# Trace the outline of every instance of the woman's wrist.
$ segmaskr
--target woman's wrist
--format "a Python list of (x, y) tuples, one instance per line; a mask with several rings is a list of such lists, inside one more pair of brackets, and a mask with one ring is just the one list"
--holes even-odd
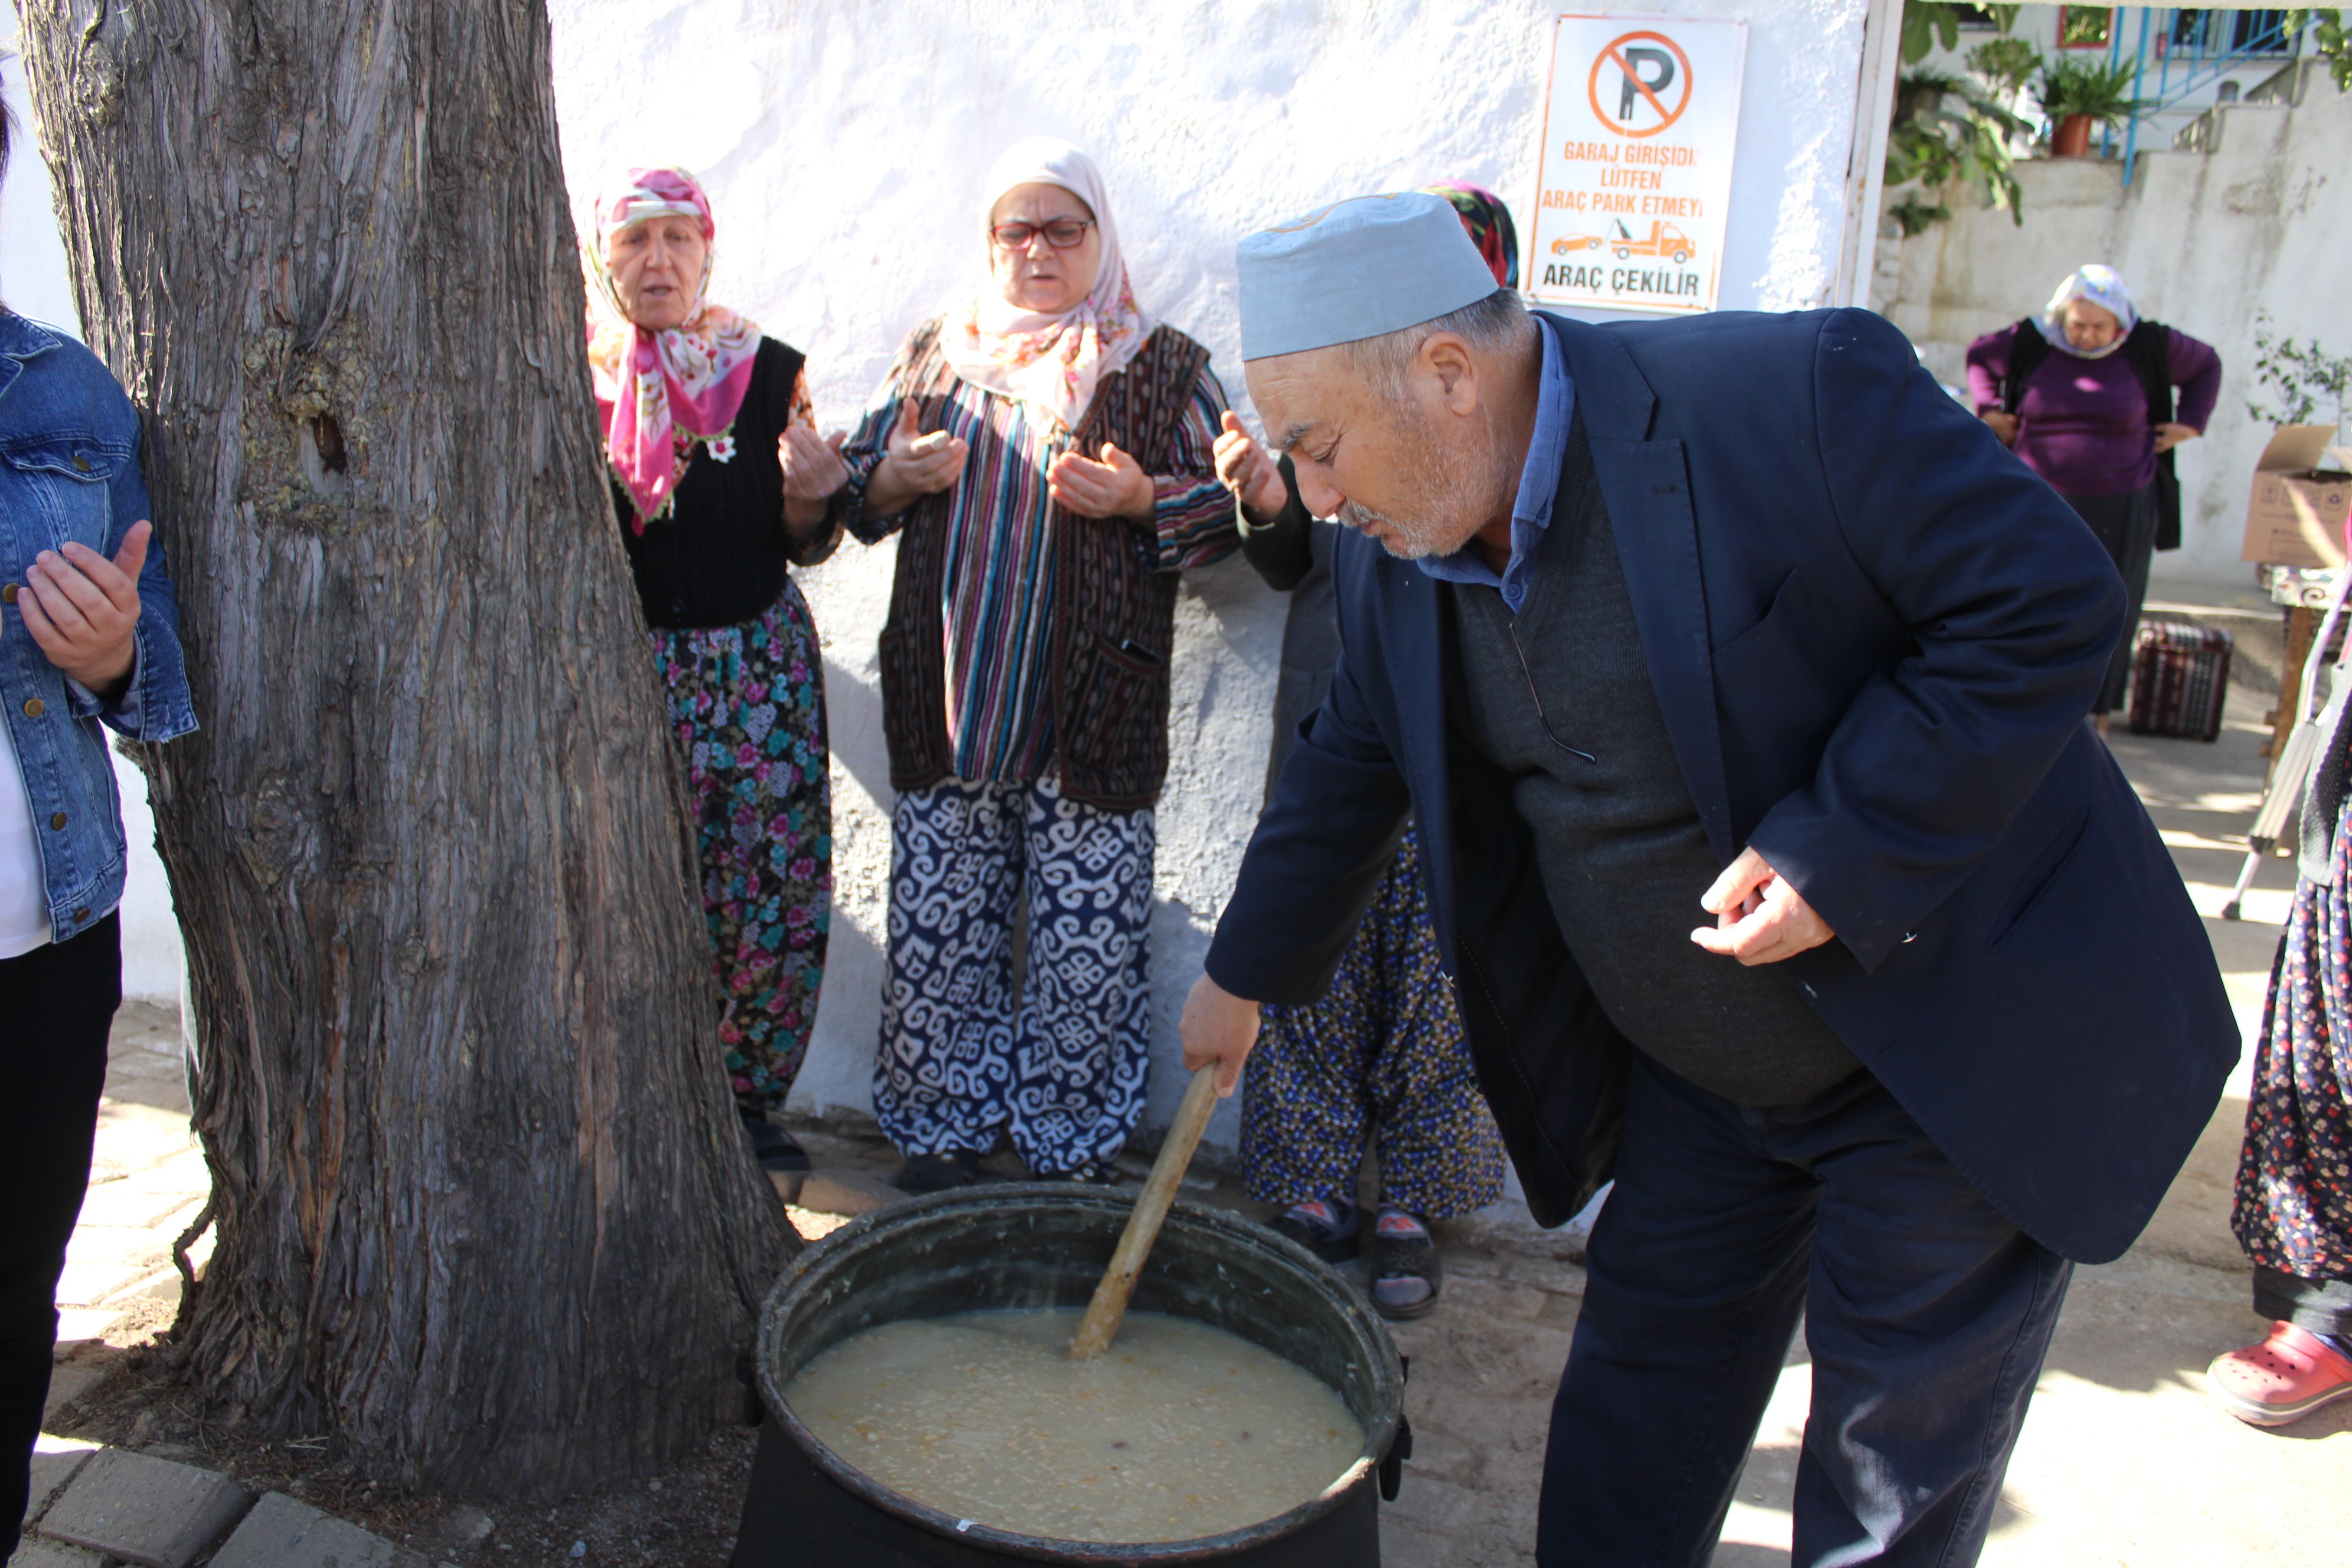
[(820, 531), (832, 508), (832, 498), (806, 499), (788, 494), (784, 497), (783, 510), (787, 532), (796, 541), (804, 541)]
[(1133, 521), (1147, 523), (1155, 521), (1157, 506), (1157, 485), (1149, 474), (1141, 474), (1139, 479), (1134, 496), (1123, 514)]
[(868, 473), (862, 487), (865, 510), (871, 516), (885, 517), (893, 515), (913, 500), (913, 490), (899, 476), (895, 459), (886, 452)]

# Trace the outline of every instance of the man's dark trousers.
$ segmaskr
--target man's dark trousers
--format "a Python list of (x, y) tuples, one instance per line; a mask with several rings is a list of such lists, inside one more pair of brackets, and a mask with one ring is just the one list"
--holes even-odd
[(27, 1462), (37, 1438), (49, 1383), (58, 1320), (52, 1301), (87, 1183), (106, 1067), (110, 1026), (121, 998), (120, 918), (110, 915), (69, 940), (0, 962), (0, 1110), (6, 1134), (0, 1159), (0, 1188), (9, 1205), (0, 1230), (0, 1533), (12, 1552), (28, 1500)]
[(2055, 1322), (2073, 1265), (2009, 1224), (1969, 1184), (1867, 1070), (1797, 1107), (1746, 1110), (1636, 1056), (1615, 1185), (1590, 1242), (1588, 1287), (1551, 1422), (1539, 1518), (1538, 1560), (1543, 1568), (1694, 1568), (1707, 1562), (1801, 1315), (1812, 1363), (1812, 1404), (1795, 1489), (1795, 1568), (1853, 1564), (1924, 1565), (1974, 1563)]

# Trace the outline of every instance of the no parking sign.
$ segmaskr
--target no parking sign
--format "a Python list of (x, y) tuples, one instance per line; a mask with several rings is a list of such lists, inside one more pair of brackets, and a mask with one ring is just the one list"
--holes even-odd
[(1558, 20), (1527, 278), (1531, 296), (1549, 303), (1687, 314), (1714, 309), (1718, 295), (1744, 60), (1747, 24), (1735, 21), (1570, 15)]

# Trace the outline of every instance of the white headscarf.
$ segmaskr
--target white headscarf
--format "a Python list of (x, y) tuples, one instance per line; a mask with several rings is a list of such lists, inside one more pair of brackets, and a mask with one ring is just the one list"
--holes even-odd
[(1076, 427), (1102, 379), (1122, 369), (1139, 352), (1153, 325), (1136, 303), (1100, 173), (1086, 153), (1060, 139), (1039, 137), (1018, 142), (998, 159), (987, 176), (981, 210), (983, 230), (998, 201), (1011, 189), (1025, 184), (1053, 184), (1076, 195), (1093, 215), (1100, 239), (1100, 268), (1089, 295), (1070, 310), (1055, 315), (1024, 310), (1008, 302), (992, 277), (985, 275), (970, 300), (949, 313), (940, 331), (940, 351), (965, 382), (1025, 404), (1067, 430)]
[[(2052, 345), (2078, 358), (2101, 359), (2119, 349), (2139, 319), (2126, 285), (2114, 268), (2101, 264), (2085, 264), (2068, 276), (2053, 294), (2042, 318), (2042, 333)], [(2085, 300), (2115, 315), (2119, 325), (2116, 337), (2101, 348), (2085, 351), (2072, 344), (2063, 327), (2065, 309), (2076, 300)]]

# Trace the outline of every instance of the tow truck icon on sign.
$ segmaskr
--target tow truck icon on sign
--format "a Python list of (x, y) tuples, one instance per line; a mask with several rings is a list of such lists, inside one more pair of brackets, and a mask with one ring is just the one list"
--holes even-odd
[(1638, 238), (1632, 235), (1621, 219), (1612, 223), (1614, 234), (1610, 242), (1614, 256), (1621, 260), (1637, 257), (1664, 257), (1678, 265), (1685, 263), (1696, 251), (1696, 244), (1672, 224), (1654, 220), (1648, 236)]

